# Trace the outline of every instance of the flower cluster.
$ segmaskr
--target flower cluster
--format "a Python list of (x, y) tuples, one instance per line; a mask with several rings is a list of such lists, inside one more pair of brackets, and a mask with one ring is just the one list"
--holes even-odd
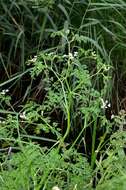
[(8, 92), (10, 91), (8, 89), (4, 89), (3, 91), (2, 89), (1, 95), (4, 95)]
[(111, 105), (108, 100), (104, 101), (101, 97), (102, 106), (101, 107), (102, 109), (106, 109), (111, 107)]
[(63, 58), (70, 58), (68, 59), (72, 60), (78, 56), (78, 52), (74, 52), (72, 53), (71, 52), (67, 55), (65, 55), (67, 54), (63, 55)]
[(37, 58), (36, 54), (32, 59), (28, 60), (28, 63), (35, 63), (37, 59)]

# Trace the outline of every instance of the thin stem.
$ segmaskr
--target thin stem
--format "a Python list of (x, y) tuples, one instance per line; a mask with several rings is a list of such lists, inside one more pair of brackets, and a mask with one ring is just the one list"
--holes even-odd
[(92, 138), (92, 148), (91, 161), (91, 167), (94, 168), (94, 166), (96, 159), (95, 145), (96, 141), (96, 132), (97, 120), (95, 120), (94, 123), (93, 131)]

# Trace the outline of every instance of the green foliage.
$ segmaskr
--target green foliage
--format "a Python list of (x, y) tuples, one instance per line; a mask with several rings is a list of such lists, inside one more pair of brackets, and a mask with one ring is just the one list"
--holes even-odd
[(126, 174), (125, 176), (126, 170), (126, 158), (124, 150), (126, 139), (126, 135), (124, 131), (118, 131), (112, 135), (110, 139), (110, 143), (108, 146), (107, 151), (106, 149), (107, 158), (100, 158), (103, 160), (100, 160), (97, 164), (97, 171), (100, 170), (100, 173), (101, 177), (98, 183), (98, 185), (96, 189), (103, 189), (103, 190), (107, 188), (111, 190), (117, 189), (125, 189), (125, 182)]
[[(126, 4), (125, 0), (98, 0), (87, 1), (69, 0), (6, 0), (0, 0), (0, 77), (0, 97), (0, 154), (1, 160), (0, 183), (1, 188), (6, 189), (50, 189), (57, 185), (61, 189), (79, 190), (84, 189), (90, 189), (93, 181), (96, 183), (96, 189), (125, 189), (125, 116), (125, 110), (120, 115), (120, 109), (126, 109), (125, 102), (125, 72), (126, 68), (125, 64)], [(111, 122), (106, 118), (106, 107), (109, 102), (113, 103), (112, 108), (117, 114)], [(91, 163), (91, 168), (94, 169), (96, 176), (91, 176), (91, 169), (85, 158), (84, 158), (72, 148), (77, 147), (81, 151), (88, 155)], [(8, 150), (8, 146), (19, 153), (10, 152), (10, 148), (7, 155), (4, 151)], [(40, 146), (31, 144), (26, 146), (30, 141), (35, 141), (35, 143), (40, 143)], [(47, 150), (40, 149), (46, 144)], [(51, 145), (47, 143), (54, 143), (52, 148), (48, 149)], [(59, 155), (59, 151), (65, 151)], [(109, 115), (110, 120), (113, 118)]]
[(20, 152), (12, 154), (11, 152), (5, 162), (1, 163), (0, 180), (0, 185), (2, 190), (12, 189), (16, 190), (23, 189), (31, 189), (37, 190), (42, 189), (46, 189), (48, 190), (57, 185), (62, 189), (67, 190), (71, 190), (75, 188), (79, 190), (84, 189), (91, 189), (91, 169), (85, 157), (83, 157), (73, 150), (70, 152), (68, 151), (61, 155), (60, 156), (55, 148), (48, 153), (44, 152), (44, 150), (41, 150), (39, 146), (31, 144), (27, 145), (29, 146), (24, 146)]
[(2, 108), (2, 104), (5, 104), (9, 106), (10, 105), (11, 97), (5, 93), (9, 90), (2, 90), (2, 92), (0, 92), (0, 96), (1, 106)]

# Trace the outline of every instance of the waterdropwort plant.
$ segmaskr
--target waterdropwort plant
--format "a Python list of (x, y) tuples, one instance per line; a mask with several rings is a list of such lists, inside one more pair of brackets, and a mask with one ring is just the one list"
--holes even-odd
[[(70, 34), (70, 30), (68, 33), (62, 30), (52, 34), (52, 37), (60, 39), (65, 38), (64, 50), (66, 49), (63, 54), (61, 50), (63, 46), (59, 46), (52, 51), (54, 52), (40, 52), (37, 56), (35, 62), (30, 60), (26, 63), (32, 65), (31, 76), (34, 79), (39, 76), (43, 82), (43, 86), (45, 93), (41, 107), (43, 115), (51, 117), (55, 113), (62, 113), (60, 120), (64, 120), (62, 128), (62, 137), (59, 138), (61, 143), (59, 146), (63, 145), (65, 140), (69, 138), (70, 132), (74, 132), (77, 131), (77, 135), (80, 129), (82, 129), (84, 135), (86, 128), (92, 126), (89, 124), (92, 120), (93, 125), (91, 139), (92, 137), (92, 168), (95, 162), (94, 156), (95, 150), (96, 132), (98, 129), (98, 119), (104, 117), (104, 111), (102, 111), (102, 105), (101, 98), (106, 98), (108, 90), (108, 84), (111, 80), (110, 71), (111, 68), (109, 64), (103, 62), (99, 55), (97, 55), (94, 51), (90, 50), (86, 50), (80, 46), (84, 41), (82, 36)], [(61, 123), (57, 123), (57, 121), (55, 121), (60, 129), (61, 127)], [(90, 69), (90, 65), (93, 65), (93, 69)], [(77, 138), (76, 134), (73, 135)], [(76, 51), (73, 50), (76, 49)]]
[[(106, 0), (93, 1), (59, 0), (39, 0), (17, 1), (9, 0), (5, 2), (1, 0), (0, 3), (0, 53), (0, 61), (1, 65), (0, 74), (1, 78), (0, 85), (0, 171), (0, 186), (2, 190), (15, 189), (35, 189), (33, 190), (48, 189), (73, 190), (92, 189), (92, 183), (95, 189), (120, 189), (125, 189), (125, 123), (126, 118), (125, 109), (125, 36), (125, 14), (126, 4), (123, 0), (119, 1), (113, 0), (110, 2)], [(84, 154), (87, 156), (92, 168), (96, 168), (93, 173), (85, 158)], [(115, 88), (113, 90), (113, 99), (111, 103), (111, 94), (114, 83)], [(25, 64), (28, 56), (32, 56), (28, 62), (29, 65)], [(74, 150), (74, 146), (79, 152), (85, 153), (81, 155)], [(112, 74), (113, 69), (110, 65), (111, 61), (115, 69)], [(112, 109), (116, 111), (112, 115)], [(9, 92), (7, 92), (6, 88), (9, 88)], [(113, 74), (113, 82), (111, 77)]]

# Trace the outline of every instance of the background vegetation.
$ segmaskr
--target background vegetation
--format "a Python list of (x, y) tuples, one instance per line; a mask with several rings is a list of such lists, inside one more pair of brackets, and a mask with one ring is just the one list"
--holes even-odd
[(125, 189), (126, 169), (125, 143), (126, 139), (125, 126), (126, 122), (125, 118), (126, 112), (126, 96), (125, 87), (126, 79), (125, 75), (126, 69), (125, 63), (126, 17), (126, 2), (122, 0), (98, 0), (34, 0), (0, 0), (0, 110), (0, 185), (3, 190), (27, 190), (51, 190), (91, 190), (89, 189), (103, 190), (107, 188), (111, 190)]

